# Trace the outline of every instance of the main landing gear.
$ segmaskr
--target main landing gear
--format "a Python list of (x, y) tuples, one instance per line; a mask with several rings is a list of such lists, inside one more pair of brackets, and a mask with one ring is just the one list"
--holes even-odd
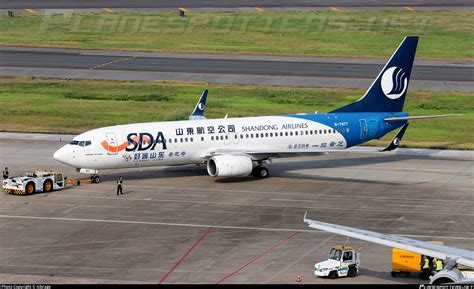
[(261, 178), (267, 178), (269, 175), (269, 170), (267, 168), (260, 165), (258, 165), (253, 169), (252, 174), (254, 177)]
[(92, 183), (98, 183), (100, 182), (100, 178), (98, 174), (92, 174), (90, 178)]

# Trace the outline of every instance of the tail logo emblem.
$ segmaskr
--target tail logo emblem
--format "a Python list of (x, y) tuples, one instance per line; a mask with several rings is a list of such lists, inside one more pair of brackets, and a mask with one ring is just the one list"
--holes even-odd
[(387, 69), (383, 74), (381, 80), (381, 87), (386, 97), (395, 100), (402, 96), (405, 92), (407, 88), (408, 83), (408, 79), (406, 73), (400, 68), (394, 66)]
[(198, 109), (202, 111), (204, 110), (205, 106), (203, 103), (199, 103), (198, 105)]

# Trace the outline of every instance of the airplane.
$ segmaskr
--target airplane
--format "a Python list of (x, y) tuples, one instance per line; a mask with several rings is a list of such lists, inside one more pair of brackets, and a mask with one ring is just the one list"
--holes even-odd
[(91, 174), (91, 181), (100, 182), (99, 170), (192, 164), (206, 164), (208, 175), (215, 177), (243, 177), (251, 175), (260, 178), (269, 177), (269, 171), (264, 165), (269, 159), (306, 155), (322, 155), (343, 150), (379, 138), (396, 129), (402, 128), (383, 151), (389, 151), (398, 147), (410, 120), (449, 116), (453, 115), (410, 116), (402, 111), (407, 91), (418, 41), (418, 36), (406, 36), (366, 92), (359, 100), (327, 113), (301, 114), (232, 118), (206, 119), (204, 115), (205, 104), (208, 92), (204, 91), (194, 110), (187, 120), (179, 121), (139, 123), (104, 127), (88, 131), (74, 137), (72, 141), (55, 152), (53, 156), (57, 161), (76, 168), (78, 172)]
[(307, 218), (307, 211), (304, 216), (303, 221), (308, 224), (311, 228), (346, 236), (374, 243), (417, 253), (427, 256), (433, 257), (447, 261), (445, 268), (434, 275), (430, 279), (430, 284), (442, 284), (446, 283), (467, 284), (474, 284), (474, 278), (466, 278), (459, 270), (456, 266), (461, 265), (474, 268), (474, 251), (430, 243), (400, 236), (390, 234), (386, 234), (329, 223), (318, 221)]

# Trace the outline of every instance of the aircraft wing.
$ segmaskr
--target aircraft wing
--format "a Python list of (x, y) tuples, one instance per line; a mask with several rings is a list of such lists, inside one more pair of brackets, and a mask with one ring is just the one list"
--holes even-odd
[(306, 212), (303, 220), (312, 228), (321, 230), (354, 238), (387, 246), (394, 248), (398, 248), (409, 251), (445, 260), (449, 259), (455, 261), (456, 263), (470, 267), (474, 267), (474, 251), (467, 250), (435, 244), (390, 234), (384, 234), (366, 230), (349, 227), (312, 220), (307, 218)]
[(362, 149), (360, 148), (338, 149), (315, 148), (299, 149), (241, 149), (243, 150), (235, 149), (218, 149), (208, 152), (204, 154), (203, 158), (210, 158), (217, 155), (246, 155), (250, 157), (254, 160), (261, 160), (271, 158), (283, 158), (303, 156), (314, 156), (325, 155), (331, 153), (351, 152), (366, 153), (378, 153), (392, 150), (398, 147), (400, 138), (395, 137), (392, 141), (386, 148), (381, 150), (374, 148), (366, 148)]
[(270, 149), (266, 150), (244, 149), (240, 150), (236, 149), (216, 149), (216, 150), (206, 153), (204, 157), (206, 158), (210, 158), (217, 155), (245, 155), (250, 157), (254, 160), (261, 160), (270, 158), (289, 157), (305, 156), (310, 155), (314, 156), (327, 154), (331, 152), (340, 152), (345, 150), (329, 149), (326, 150), (322, 149)]

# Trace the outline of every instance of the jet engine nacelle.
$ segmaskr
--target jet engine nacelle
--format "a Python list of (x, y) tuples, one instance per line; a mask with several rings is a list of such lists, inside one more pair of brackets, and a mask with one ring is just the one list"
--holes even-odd
[[(451, 269), (453, 270), (443, 270), (430, 277), (430, 284), (435, 284), (435, 285), (439, 284), (456, 283), (463, 284), (462, 282), (465, 281), (471, 281), (472, 283), (472, 280), (466, 280), (465, 276), (456, 268)], [(466, 283), (464, 284), (469, 284), (470, 283)]]
[(213, 157), (208, 160), (207, 165), (207, 170), (209, 175), (215, 177), (244, 177), (250, 175), (253, 169), (253, 163), (250, 157), (246, 156), (226, 155), (219, 155)]

